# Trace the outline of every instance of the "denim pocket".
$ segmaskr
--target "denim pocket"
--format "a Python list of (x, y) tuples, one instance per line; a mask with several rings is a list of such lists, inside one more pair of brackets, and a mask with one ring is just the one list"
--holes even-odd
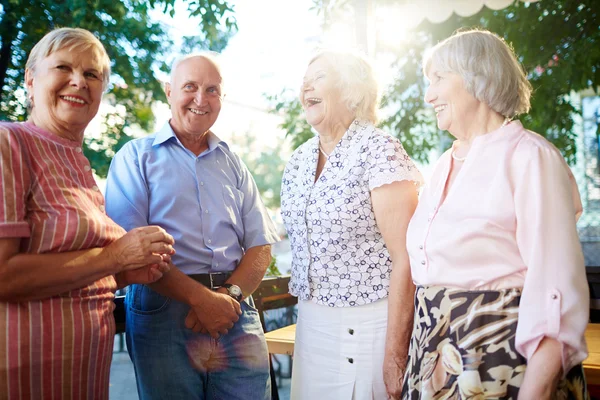
[(248, 309), (249, 311), (253, 311), (257, 313), (259, 312), (257, 308), (256, 309), (254, 301), (252, 297), (253, 296), (250, 296), (242, 301), (240, 305), (242, 307), (245, 305)]
[(137, 284), (129, 286), (129, 291), (127, 294), (128, 306), (128, 310), (135, 314), (146, 315), (156, 314), (166, 309), (170, 303), (171, 299), (156, 292), (145, 285)]

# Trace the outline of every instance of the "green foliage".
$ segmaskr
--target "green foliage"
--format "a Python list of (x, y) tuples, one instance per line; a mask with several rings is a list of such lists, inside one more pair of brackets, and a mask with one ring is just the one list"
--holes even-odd
[(286, 137), (290, 137), (292, 141), (292, 146), (294, 150), (309, 139), (314, 136), (311, 126), (306, 121), (303, 114), (303, 110), (297, 94), (289, 89), (284, 89), (279, 95), (266, 95), (267, 99), (272, 105), (272, 112), (275, 114), (282, 114), (283, 122), (278, 126), (286, 132)]
[(273, 276), (278, 277), (276, 276), (281, 276), (282, 274), (278, 268), (277, 264), (277, 260), (275, 256), (272, 256), (271, 262), (270, 263), (265, 274), (265, 276)]
[[(544, 0), (534, 3), (516, 2), (508, 8), (496, 11), (484, 7), (477, 15), (465, 18), (454, 15), (442, 24), (432, 24), (426, 21), (409, 33), (408, 39), (394, 47), (387, 47), (382, 43), (377, 43), (377, 51), (395, 54), (396, 76), (394, 81), (386, 91), (383, 100), (384, 112), (387, 116), (380, 125), (385, 129), (400, 138), (408, 153), (417, 160), (425, 161), (431, 148), (438, 146), (439, 139), (443, 137), (437, 129), (432, 109), (424, 104), (423, 100), (426, 84), (420, 65), (424, 50), (450, 35), (459, 28), (481, 27), (500, 34), (512, 45), (524, 66), (534, 89), (531, 113), (520, 118), (527, 128), (543, 134), (558, 147), (569, 162), (575, 162), (576, 149), (573, 117), (581, 111), (570, 94), (589, 88), (596, 90), (600, 85), (600, 1)], [(295, 148), (310, 137), (304, 122), (298, 101), (285, 96), (285, 92), (271, 98), (277, 112), (285, 112), (283, 127), (293, 139)], [(346, 1), (338, 2), (315, 0), (315, 8), (327, 18), (337, 13), (351, 11), (355, 3)], [(390, 5), (390, 0), (376, 0), (375, 8)], [(355, 10), (355, 18), (362, 18), (361, 14)]]
[(247, 166), (255, 181), (264, 203), (267, 207), (275, 209), (280, 206), (281, 181), (285, 164), (281, 157), (283, 150), (282, 143), (278, 143), (274, 148), (265, 148), (261, 145), (260, 151), (255, 143), (256, 139), (248, 133), (241, 136), (235, 136), (231, 141), (236, 144), (236, 152)]
[[(161, 84), (155, 76), (155, 70), (168, 71), (168, 62), (177, 55), (173, 49), (173, 43), (164, 25), (150, 17), (152, 10), (160, 10), (173, 16), (175, 12), (175, 0), (51, 0), (47, 1), (31, 0), (0, 0), (0, 119), (20, 121), (25, 119), (25, 110), (22, 104), (24, 94), (18, 90), (24, 87), (24, 69), (28, 53), (48, 30), (64, 26), (85, 28), (94, 33), (104, 45), (113, 64), (113, 84), (105, 97), (111, 105), (124, 107), (125, 112), (113, 113), (106, 116), (105, 136), (98, 138), (87, 138), (84, 144), (85, 152), (98, 175), (105, 176), (111, 157), (130, 137), (125, 133), (127, 128), (135, 125), (146, 131), (152, 129), (154, 121), (152, 106), (154, 102), (166, 100)], [(223, 50), (229, 38), (237, 29), (232, 7), (225, 0), (188, 0), (187, 10), (191, 16), (199, 16), (198, 35), (185, 38), (181, 51), (186, 52), (200, 49)]]

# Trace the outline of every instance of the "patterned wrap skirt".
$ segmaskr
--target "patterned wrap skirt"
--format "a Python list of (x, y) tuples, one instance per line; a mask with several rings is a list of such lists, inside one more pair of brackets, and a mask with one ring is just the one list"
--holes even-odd
[[(415, 309), (414, 324), (402, 394), (402, 400), (431, 399), (443, 399), (470, 400), (497, 399), (516, 400), (526, 369), (526, 359), (514, 349), (521, 289), (507, 289), (496, 291), (467, 291), (436, 286), (418, 286), (415, 295)], [(577, 364), (558, 385), (554, 399), (589, 399), (582, 366)]]

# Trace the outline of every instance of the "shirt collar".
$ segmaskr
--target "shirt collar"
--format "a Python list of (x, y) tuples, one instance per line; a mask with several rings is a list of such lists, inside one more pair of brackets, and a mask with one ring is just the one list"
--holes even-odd
[[(170, 124), (168, 120), (159, 131), (158, 131), (152, 144), (153, 146), (160, 145), (172, 138), (174, 138), (180, 145), (181, 143), (177, 137)], [(221, 144), (228, 148), (227, 144), (211, 131), (209, 131), (207, 140), (208, 144), (209, 152), (217, 148)]]

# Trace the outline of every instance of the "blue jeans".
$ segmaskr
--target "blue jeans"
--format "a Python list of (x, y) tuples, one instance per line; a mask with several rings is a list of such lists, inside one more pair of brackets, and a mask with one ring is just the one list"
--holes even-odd
[(215, 340), (207, 334), (195, 333), (185, 327), (184, 322), (190, 306), (161, 295), (144, 285), (131, 285), (126, 297), (127, 317), (127, 343), (129, 354), (134, 365), (139, 396), (143, 400), (155, 399), (184, 400), (259, 400), (271, 398), (268, 353), (263, 331), (257, 310), (246, 301), (241, 304), (242, 314), (229, 333)]

